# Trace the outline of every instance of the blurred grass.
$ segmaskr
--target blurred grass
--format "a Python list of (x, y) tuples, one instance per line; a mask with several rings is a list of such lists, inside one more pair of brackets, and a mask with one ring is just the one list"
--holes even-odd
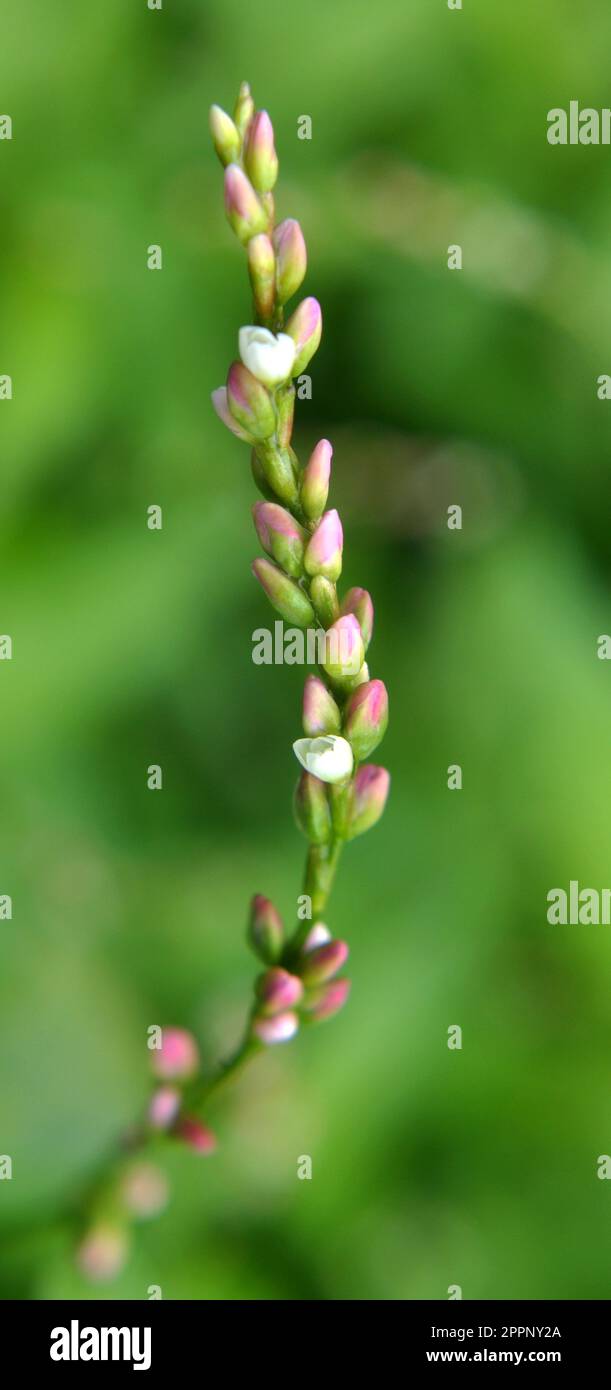
[[(143, 1042), (150, 1023), (179, 1022), (198, 1031), (207, 1057), (237, 1038), (253, 972), (242, 929), (250, 893), (266, 891), (291, 918), (303, 852), (289, 815), (301, 684), (294, 670), (252, 666), (249, 637), (266, 613), (250, 577), (252, 486), (243, 453), (212, 417), (207, 394), (222, 380), (249, 305), (243, 264), (223, 221), (219, 170), (207, 145), (207, 105), (229, 105), (243, 76), (274, 117), (281, 160), (278, 213), (302, 218), (311, 257), (306, 289), (322, 299), (327, 329), (296, 431), (300, 453), (324, 433), (335, 442), (335, 501), (347, 523), (346, 584), (366, 584), (377, 604), (374, 669), (390, 686), (393, 722), (382, 755), (393, 773), (393, 796), (382, 827), (347, 852), (329, 920), (352, 943), (353, 998), (340, 1019), (261, 1062), (214, 1111), (222, 1149), (210, 1163), (171, 1154), (172, 1205), (139, 1233), (132, 1261), (106, 1296), (139, 1299), (157, 1282), (166, 1297), (216, 1299), (442, 1299), (453, 1282), (469, 1297), (607, 1297), (606, 1188), (596, 1180), (596, 1156), (608, 1149), (610, 936), (603, 928), (548, 928), (545, 895), (552, 885), (608, 886), (608, 670), (596, 658), (596, 636), (609, 628), (608, 422), (594, 386), (607, 361), (610, 195), (604, 148), (550, 149), (544, 137), (549, 106), (607, 103), (611, 14), (606, 3), (471, 4), (459, 15), (424, 0), (312, 2), (290, 25), (285, 5), (185, 0), (158, 13), (118, 0), (84, 8), (28, 0), (3, 6), (2, 107), (13, 116), (14, 141), (0, 144), (2, 362), (14, 379), (14, 401), (1, 407), (3, 556), (1, 630), (14, 636), (14, 662), (2, 664), (0, 891), (13, 894), (14, 921), (3, 924), (0, 982), (0, 1150), (13, 1155), (14, 1180), (0, 1185), (0, 1291), (3, 1297), (91, 1297), (77, 1274), (56, 1212), (138, 1108), (147, 1081)], [(144, 770), (153, 761), (164, 768), (163, 795), (148, 794)], [(144, 254), (151, 241), (164, 246), (164, 272), (148, 274)], [(447, 532), (446, 506), (464, 501), (464, 532)], [(449, 275), (445, 248), (463, 242), (465, 270)], [(464, 791), (448, 794), (445, 768), (462, 763)], [(149, 504), (164, 506), (163, 532), (145, 529)], [(313, 1182), (295, 1180), (300, 1153), (313, 1155)], [(448, 1025), (464, 1027), (463, 1052), (447, 1051)], [(295, 139), (301, 113), (313, 116), (313, 141)]]

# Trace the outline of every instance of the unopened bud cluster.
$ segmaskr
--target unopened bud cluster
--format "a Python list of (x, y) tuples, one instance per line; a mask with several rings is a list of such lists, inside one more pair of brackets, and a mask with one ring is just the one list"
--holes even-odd
[(271, 901), (261, 895), (255, 895), (251, 903), (248, 935), (251, 946), (266, 969), (255, 982), (255, 998), (251, 1025), (252, 1035), (258, 1042), (269, 1045), (290, 1040), (298, 1032), (300, 1024), (322, 1021), (338, 1012), (347, 998), (350, 986), (349, 980), (338, 976), (348, 957), (348, 947), (345, 942), (333, 939), (327, 927), (321, 922), (314, 924), (297, 952), (292, 951), (279, 913)]

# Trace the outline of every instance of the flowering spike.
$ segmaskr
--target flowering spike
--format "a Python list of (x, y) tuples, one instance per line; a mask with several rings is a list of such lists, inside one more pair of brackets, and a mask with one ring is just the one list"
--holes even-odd
[(273, 967), (266, 972), (257, 980), (255, 988), (257, 998), (259, 1002), (259, 1011), (266, 1016), (273, 1016), (292, 1008), (299, 1003), (303, 995), (303, 984), (299, 978), (280, 967)]
[(273, 433), (275, 425), (275, 414), (272, 399), (266, 388), (247, 368), (242, 362), (234, 362), (230, 367), (227, 380), (227, 402), (232, 415), (242, 429), (248, 432), (249, 436), (256, 440), (262, 441), (268, 439)]
[(239, 351), (243, 363), (258, 381), (272, 388), (290, 377), (295, 354), (295, 344), (288, 334), (280, 333), (276, 335), (263, 326), (244, 326), (239, 331)]
[(318, 301), (311, 296), (302, 301), (288, 320), (285, 330), (295, 341), (296, 354), (292, 373), (293, 377), (299, 376), (305, 369), (319, 346), (322, 333), (322, 313)]
[(268, 215), (246, 175), (238, 164), (230, 163), (225, 170), (225, 208), (228, 219), (233, 230), (243, 244), (247, 243), (252, 237), (267, 230), (268, 224)]
[(151, 1050), (151, 1062), (154, 1073), (160, 1080), (186, 1080), (197, 1071), (199, 1064), (199, 1049), (192, 1034), (181, 1028), (161, 1028), (161, 1048)]
[(350, 991), (350, 983), (349, 979), (341, 978), (320, 986), (307, 995), (303, 1008), (311, 1022), (317, 1022), (324, 1021), (339, 1012), (346, 1002)]
[(354, 587), (347, 592), (341, 605), (341, 611), (343, 615), (354, 615), (357, 619), (361, 628), (365, 648), (366, 650), (372, 637), (374, 618), (374, 609), (370, 594), (364, 588)]
[(333, 509), (326, 512), (319, 522), (307, 546), (304, 563), (307, 573), (313, 576), (321, 575), (333, 582), (340, 577), (342, 566), (343, 532), (340, 518), (337, 510)]
[(252, 509), (255, 526), (260, 541), (264, 549), (282, 568), (288, 574), (294, 577), (301, 576), (303, 569), (304, 546), (306, 534), (289, 512), (278, 504), (271, 502), (259, 502), (254, 504)]
[(332, 831), (331, 812), (326, 793), (325, 783), (317, 777), (304, 770), (300, 778), (295, 791), (294, 808), (297, 825), (309, 841), (314, 844), (325, 844), (330, 840)]
[(293, 749), (299, 761), (305, 769), (323, 782), (332, 783), (342, 782), (350, 776), (353, 766), (353, 756), (349, 743), (342, 737), (335, 735), (326, 735), (313, 738), (304, 738), (296, 740), (293, 745)]
[(304, 985), (308, 988), (325, 983), (330, 980), (344, 966), (349, 954), (349, 948), (345, 942), (338, 940), (333, 940), (309, 950), (306, 954), (300, 966), (300, 975)]
[(327, 648), (323, 666), (332, 681), (340, 687), (350, 688), (361, 669), (364, 656), (364, 649), (360, 626), (354, 615), (349, 614), (339, 618), (327, 631)]
[(333, 697), (321, 679), (314, 675), (309, 675), (306, 679), (303, 698), (303, 726), (305, 734), (314, 738), (321, 734), (339, 734), (341, 730), (341, 717), (339, 709)]
[(315, 619), (314, 611), (303, 589), (272, 562), (262, 557), (256, 559), (252, 565), (252, 571), (264, 589), (272, 605), (288, 623), (306, 628), (314, 623)]
[(358, 770), (350, 793), (348, 838), (352, 839), (373, 827), (383, 814), (390, 786), (390, 775), (385, 768), (366, 763)]
[(291, 1040), (297, 1033), (299, 1028), (299, 1019), (297, 1014), (291, 1010), (272, 1017), (256, 1017), (252, 1026), (252, 1032), (255, 1038), (266, 1045), (273, 1045)]
[(210, 128), (216, 152), (222, 164), (226, 166), (239, 158), (241, 143), (240, 133), (231, 117), (218, 105), (211, 105), (209, 116)]
[(264, 110), (256, 113), (250, 122), (244, 144), (244, 161), (246, 170), (254, 188), (260, 193), (267, 194), (274, 188), (278, 173), (278, 159), (275, 151), (273, 126), (268, 113)]
[(388, 698), (385, 684), (377, 678), (358, 685), (349, 698), (344, 713), (344, 733), (351, 745), (356, 761), (362, 761), (370, 755), (382, 740), (388, 724)]
[(324, 511), (327, 501), (333, 451), (332, 446), (328, 440), (322, 439), (316, 446), (311, 455), (302, 475), (300, 492), (301, 502), (305, 515), (311, 520), (318, 520)]
[(273, 903), (261, 894), (256, 894), (251, 900), (248, 930), (248, 937), (255, 954), (266, 964), (274, 964), (282, 954), (284, 942), (284, 929), (282, 919)]
[(273, 242), (276, 254), (276, 283), (278, 303), (283, 306), (301, 286), (307, 269), (307, 253), (305, 241), (299, 222), (291, 218), (287, 218), (277, 226), (273, 234)]

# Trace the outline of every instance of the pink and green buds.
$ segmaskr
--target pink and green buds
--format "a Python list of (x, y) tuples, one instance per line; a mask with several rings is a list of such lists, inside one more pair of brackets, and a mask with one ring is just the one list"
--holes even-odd
[(162, 1028), (161, 1033), (161, 1048), (151, 1050), (151, 1062), (154, 1073), (160, 1080), (187, 1080), (197, 1071), (199, 1064), (199, 1052), (197, 1044), (193, 1036), (182, 1028)]
[(287, 1011), (271, 1017), (256, 1017), (252, 1025), (252, 1034), (257, 1040), (266, 1045), (273, 1045), (291, 1040), (297, 1034), (299, 1027), (299, 1016), (293, 1011)]
[(254, 443), (253, 437), (236, 422), (229, 408), (227, 394), (227, 389), (224, 385), (211, 392), (211, 396), (213, 407), (219, 418), (234, 435), (239, 439), (250, 444)]
[(352, 839), (373, 827), (381, 817), (385, 808), (390, 785), (390, 775), (386, 769), (370, 764), (365, 764), (358, 770), (350, 791), (349, 820), (347, 838)]
[(369, 594), (364, 588), (354, 587), (347, 592), (341, 604), (341, 611), (343, 615), (354, 615), (360, 624), (365, 650), (369, 645), (373, 631), (374, 613), (373, 603)]
[(258, 111), (251, 120), (246, 134), (244, 146), (244, 162), (246, 170), (254, 188), (261, 194), (269, 193), (275, 185), (278, 173), (278, 159), (275, 151), (273, 126), (267, 111)]
[(305, 770), (301, 775), (295, 792), (294, 807), (296, 821), (299, 828), (310, 842), (318, 845), (327, 843), (331, 839), (332, 827), (331, 811), (327, 798), (324, 782)]
[(216, 152), (222, 164), (226, 166), (239, 158), (241, 143), (240, 133), (231, 117), (218, 105), (211, 105), (209, 116), (210, 128)]
[(305, 553), (305, 570), (312, 576), (321, 575), (335, 583), (341, 573), (342, 565), (343, 533), (340, 517), (336, 509), (326, 512), (319, 522), (310, 540)]
[(293, 748), (296, 756), (306, 771), (323, 782), (332, 783), (344, 782), (350, 775), (353, 767), (353, 755), (350, 745), (345, 738), (335, 735), (325, 735), (312, 738), (304, 738), (294, 741)]
[(301, 482), (301, 502), (304, 513), (309, 520), (318, 520), (324, 511), (328, 496), (333, 448), (328, 440), (322, 439), (315, 447), (303, 472)]
[(303, 726), (305, 734), (312, 738), (316, 737), (321, 734), (339, 734), (341, 730), (341, 717), (339, 709), (332, 695), (319, 677), (310, 674), (306, 679), (303, 698)]
[(349, 956), (349, 948), (345, 942), (338, 940), (333, 940), (307, 951), (302, 958), (300, 966), (300, 976), (306, 988), (323, 984), (332, 979), (343, 966)]
[(180, 1120), (174, 1131), (175, 1136), (181, 1140), (193, 1151), (203, 1156), (207, 1156), (213, 1153), (217, 1147), (217, 1140), (215, 1135), (209, 1127), (203, 1124), (196, 1118), (187, 1116)]
[(279, 224), (273, 232), (273, 243), (276, 254), (276, 284), (278, 303), (283, 306), (301, 286), (307, 269), (307, 253), (305, 241), (298, 221), (289, 217)]
[(273, 434), (275, 427), (275, 414), (272, 400), (266, 388), (242, 362), (234, 362), (230, 367), (227, 380), (227, 401), (231, 414), (236, 422), (254, 440), (263, 441)]
[(252, 510), (255, 526), (260, 542), (268, 554), (272, 556), (287, 574), (298, 578), (302, 572), (306, 534), (289, 512), (278, 504), (271, 502), (259, 502), (254, 504)]
[(385, 685), (381, 680), (375, 679), (359, 685), (350, 696), (344, 711), (344, 734), (349, 741), (356, 760), (361, 761), (370, 755), (382, 740), (388, 724), (388, 698)]
[(266, 964), (274, 964), (281, 956), (284, 943), (284, 929), (282, 919), (273, 903), (262, 895), (256, 894), (251, 901), (248, 934), (250, 943), (256, 955)]
[(239, 330), (239, 351), (243, 363), (258, 381), (268, 386), (275, 386), (290, 377), (295, 355), (295, 346), (291, 337), (284, 333), (274, 334), (263, 326), (245, 326)]
[(234, 121), (242, 138), (254, 114), (254, 101), (251, 92), (250, 86), (248, 82), (242, 82), (240, 86), (239, 92), (234, 111)]
[(350, 989), (350, 982), (347, 978), (333, 980), (309, 992), (304, 1007), (307, 1014), (309, 1021), (316, 1022), (324, 1021), (339, 1012), (346, 1002)]
[(309, 363), (320, 343), (322, 331), (322, 314), (320, 305), (314, 297), (308, 297), (301, 302), (289, 319), (285, 327), (285, 332), (292, 337), (295, 344), (295, 359), (291, 375), (298, 377)]
[(248, 269), (257, 315), (264, 320), (270, 320), (273, 314), (275, 299), (275, 257), (272, 243), (267, 233), (260, 233), (248, 241), (247, 251)]
[(227, 217), (233, 230), (244, 245), (254, 236), (267, 230), (268, 222), (268, 215), (246, 175), (238, 164), (230, 163), (225, 172), (225, 206)]
[(252, 571), (264, 589), (272, 605), (286, 621), (296, 626), (307, 628), (315, 622), (315, 614), (307, 596), (300, 586), (269, 560), (262, 557), (256, 559), (252, 565)]
[(298, 977), (279, 967), (272, 967), (256, 981), (256, 992), (260, 1013), (270, 1017), (284, 1012), (291, 1009), (300, 1002), (303, 995), (303, 984)]
[(352, 613), (339, 618), (327, 631), (325, 659), (323, 663), (324, 670), (336, 685), (348, 688), (353, 684), (361, 668), (364, 657), (364, 646), (359, 623)]

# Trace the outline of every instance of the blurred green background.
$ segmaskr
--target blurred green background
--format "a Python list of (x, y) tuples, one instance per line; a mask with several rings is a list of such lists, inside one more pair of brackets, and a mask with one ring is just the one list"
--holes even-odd
[[(444, 1299), (453, 1283), (469, 1298), (609, 1298), (610, 1187), (596, 1178), (596, 1156), (611, 1151), (611, 929), (547, 925), (546, 892), (557, 885), (609, 886), (609, 668), (596, 657), (597, 636), (609, 630), (610, 405), (596, 400), (596, 377), (611, 370), (611, 191), (608, 147), (550, 148), (545, 137), (550, 106), (607, 105), (611, 12), (605, 0), (475, 1), (453, 14), (442, 0), (313, 0), (297, 9), (277, 0), (165, 0), (162, 13), (137, 0), (75, 6), (66, 0), (2, 0), (0, 108), (13, 117), (13, 141), (1, 143), (0, 371), (13, 375), (14, 400), (0, 405), (2, 556), (0, 630), (13, 636), (14, 660), (0, 665), (1, 892), (13, 895), (13, 921), (0, 923), (0, 1151), (13, 1157), (13, 1181), (0, 1183), (0, 1290), (3, 1297), (142, 1299), (158, 1283), (166, 1299)], [(220, 168), (208, 144), (207, 109), (212, 100), (230, 108), (243, 77), (274, 119), (281, 165), (277, 214), (301, 218), (311, 258), (305, 289), (321, 298), (327, 329), (311, 369), (314, 399), (299, 406), (295, 444), (302, 455), (323, 434), (335, 444), (333, 503), (342, 511), (347, 543), (343, 581), (371, 589), (378, 613), (371, 666), (390, 688), (392, 720), (381, 758), (393, 773), (393, 793), (383, 824), (346, 852), (328, 920), (351, 941), (353, 996), (342, 1016), (261, 1060), (209, 1113), (221, 1146), (210, 1161), (171, 1151), (172, 1202), (159, 1219), (139, 1228), (125, 1273), (101, 1290), (76, 1274), (61, 1210), (142, 1104), (148, 1085), (146, 1027), (176, 1022), (196, 1031), (207, 1061), (236, 1042), (255, 968), (243, 939), (249, 895), (266, 892), (292, 920), (305, 848), (290, 818), (302, 673), (251, 664), (251, 633), (269, 614), (248, 567), (257, 550), (249, 510), (254, 494), (245, 450), (217, 423), (209, 405), (251, 312), (244, 259), (223, 218)], [(163, 793), (146, 790), (148, 764), (163, 765)], [(163, 272), (146, 270), (148, 244), (162, 244)], [(447, 506), (463, 505), (463, 532), (447, 531)], [(146, 507), (163, 505), (163, 531), (146, 529)], [(447, 270), (447, 247), (462, 244), (464, 271)], [(450, 763), (462, 764), (464, 790), (447, 790)], [(463, 1051), (447, 1050), (447, 1027), (462, 1025)], [(296, 1180), (300, 1154), (312, 1155), (313, 1181)], [(313, 140), (297, 140), (299, 115), (312, 116)]]

